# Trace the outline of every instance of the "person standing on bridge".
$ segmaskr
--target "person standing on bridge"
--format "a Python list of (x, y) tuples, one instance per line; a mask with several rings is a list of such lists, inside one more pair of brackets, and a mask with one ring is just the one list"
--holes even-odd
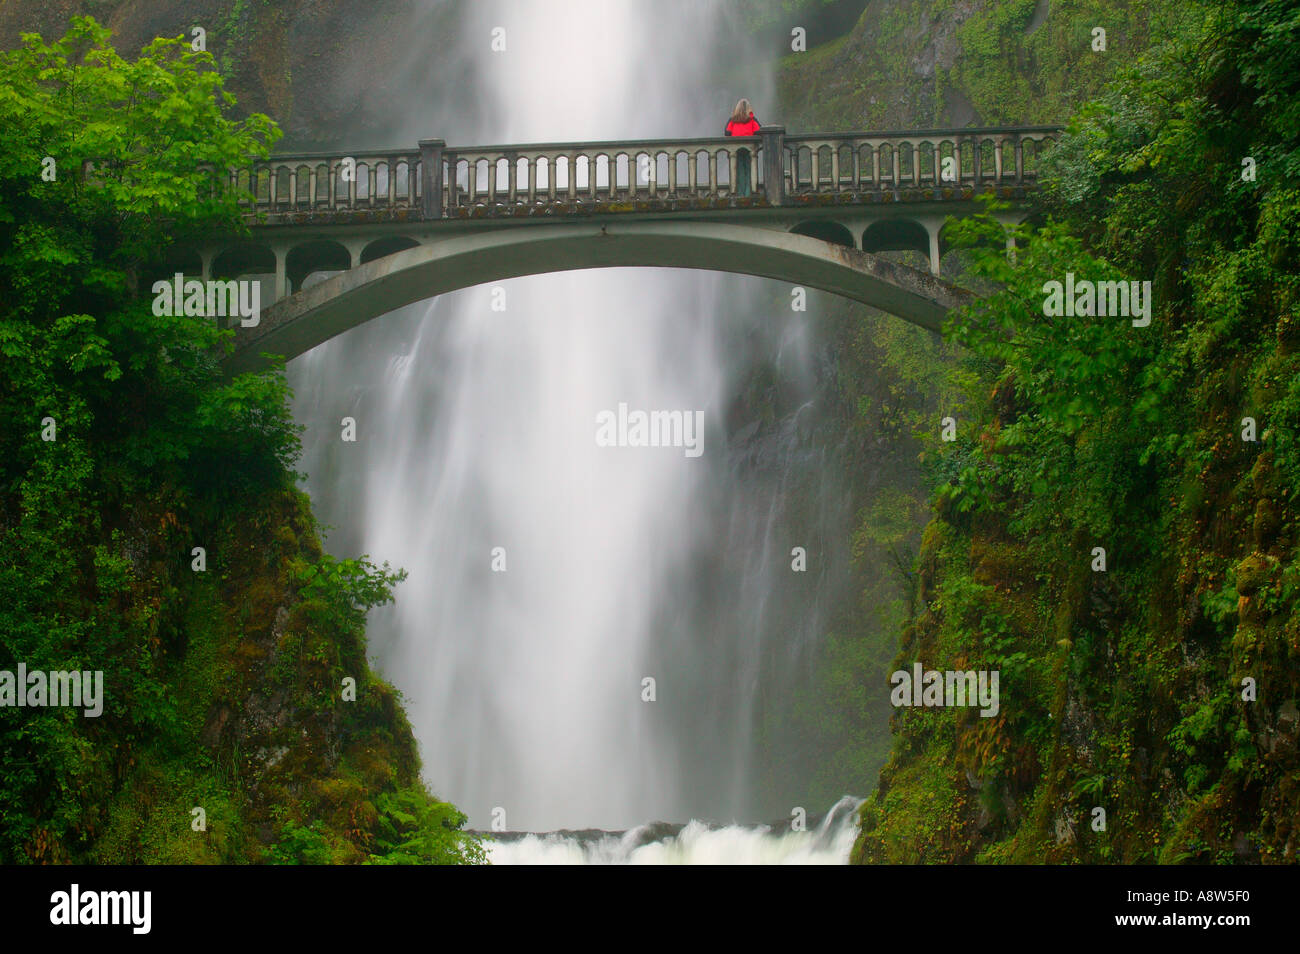
[[(753, 136), (758, 134), (760, 125), (753, 112), (748, 99), (742, 98), (737, 102), (732, 115), (725, 128), (725, 136)], [(748, 149), (740, 149), (736, 151), (737, 159), (736, 184), (738, 195), (747, 196), (751, 194), (751, 157)]]

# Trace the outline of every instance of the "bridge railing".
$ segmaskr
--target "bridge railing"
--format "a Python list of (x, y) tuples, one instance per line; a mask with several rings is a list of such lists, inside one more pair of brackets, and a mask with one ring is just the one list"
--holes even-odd
[(230, 171), (228, 186), (250, 196), (244, 203), (251, 211), (278, 212), (302, 212), (323, 210), (379, 208), (404, 208), (419, 210), (421, 206), (419, 185), (421, 155), (419, 151), (388, 150), (384, 151), (359, 151), (342, 155), (335, 153), (318, 153), (282, 156), (256, 162), (250, 167)]
[(552, 204), (558, 202), (634, 202), (639, 199), (681, 199), (741, 195), (745, 176), (740, 163), (749, 162), (748, 178), (752, 192), (762, 187), (762, 150), (757, 136), (748, 138), (645, 140), (593, 143), (560, 143), (442, 149), (443, 215), (458, 215), (477, 206)]
[(1027, 184), (1036, 179), (1040, 151), (1060, 134), (1059, 126), (787, 135), (781, 126), (770, 126), (754, 137), (667, 139), (608, 142), (449, 147), (440, 140), (422, 140), (418, 150), (359, 151), (344, 155), (319, 153), (276, 157), (230, 172), (229, 185), (245, 194), (249, 214), (389, 210), (424, 219), (524, 213), (565, 204), (573, 206), (617, 205), (649, 200), (731, 199), (745, 194), (743, 161), (749, 160), (749, 194), (771, 205), (822, 193), (876, 193), (914, 187), (956, 187)]
[(1010, 129), (982, 129), (978, 128), (900, 132), (867, 132), (826, 135), (796, 135), (783, 137), (784, 194), (794, 196), (826, 192), (862, 192), (909, 187), (956, 187), (988, 184), (1017, 185), (1036, 180), (1040, 151), (1060, 134), (1060, 127), (1045, 126)]

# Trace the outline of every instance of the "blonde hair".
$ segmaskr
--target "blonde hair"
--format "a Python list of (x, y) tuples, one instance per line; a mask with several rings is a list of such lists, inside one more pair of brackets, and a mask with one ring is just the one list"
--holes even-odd
[(745, 98), (741, 98), (736, 104), (731, 117), (731, 122), (743, 123), (747, 122), (752, 112), (751, 106), (749, 100)]

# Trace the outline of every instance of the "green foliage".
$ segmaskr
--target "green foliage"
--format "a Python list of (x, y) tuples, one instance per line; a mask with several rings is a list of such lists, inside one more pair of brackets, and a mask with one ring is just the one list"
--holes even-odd
[[(74, 18), (66, 36), (54, 43), (26, 34), (20, 49), (0, 54), (0, 417), (0, 646), (0, 669), (103, 671), (103, 714), (95, 719), (65, 708), (0, 708), (0, 863), (254, 861), (260, 853), (251, 836), (277, 807), (283, 820), (331, 809), (305, 826), (285, 820), (276, 860), (363, 860), (364, 825), (347, 816), (369, 794), (418, 783), (414, 743), (394, 696), (364, 665), (364, 611), (389, 599), (400, 574), (359, 561), (321, 559), (306, 503), (292, 491), (299, 441), (282, 369), (226, 379), (218, 362), (232, 335), (205, 318), (157, 316), (138, 293), (176, 244), (204, 233), (241, 230), (236, 193), (214, 187), (226, 168), (269, 153), (280, 132), (265, 115), (236, 117), (211, 58), (180, 39), (157, 39), (130, 61), (112, 49), (108, 31), (89, 18)], [(254, 701), (265, 707), (275, 630), (300, 585), (309, 623), (294, 634), (310, 658), (283, 667), (304, 682), (280, 708), (289, 741), (273, 740), (285, 763), (272, 767), (242, 708)], [(336, 689), (344, 662), (367, 692), (355, 708), (338, 713)], [(309, 749), (333, 746), (325, 733), (366, 743), (327, 762)], [(208, 810), (208, 832), (191, 832), (188, 812), (198, 803)], [(208, 573), (191, 571), (190, 550), (200, 544), (208, 550)]]
[(431, 799), (421, 787), (383, 793), (376, 801), (378, 812), (378, 827), (375, 839), (375, 850), (370, 857), (371, 864), (481, 864), (486, 862), (486, 853), (478, 836), (461, 830), (468, 818), (451, 805)]
[[(967, 723), (951, 712), (907, 713), (883, 780), (888, 793), (864, 815), (863, 860), (1177, 861), (1241, 859), (1242, 832), (1262, 860), (1294, 861), (1293, 806), (1300, 773), (1293, 747), (1276, 742), (1283, 710), (1300, 693), (1295, 635), (1300, 629), (1300, 413), (1300, 339), (1294, 319), (1300, 298), (1300, 199), (1291, 181), (1300, 147), (1295, 111), (1295, 14), (1265, 0), (1245, 0), (1216, 7), (1186, 6), (1166, 41), (1117, 72), (1095, 101), (1080, 110), (1044, 166), (1048, 219), (1039, 229), (1018, 231), (1014, 260), (1001, 252), (1002, 227), (991, 213), (951, 225), (945, 234), (965, 247), (970, 277), (997, 289), (952, 319), (947, 333), (966, 349), (974, 419), (929, 462), (943, 532), (927, 533), (917, 623), (905, 631), (902, 659), (924, 655), (931, 667), (990, 665), (1002, 670), (1004, 711), (997, 719)], [(1151, 326), (1136, 329), (1127, 318), (1045, 315), (1046, 282), (1064, 282), (1067, 272), (1080, 280), (1150, 280), (1155, 302)], [(946, 809), (955, 844), (938, 839), (932, 798), (950, 782), (920, 768), (955, 760), (979, 781), (981, 808)], [(1106, 805), (1113, 829), (1102, 837), (1078, 825), (1076, 839), (1059, 838), (1065, 806)], [(1242, 702), (1239, 681), (1248, 674), (1268, 693), (1256, 702)], [(991, 784), (1020, 810), (1002, 815), (988, 794)], [(1240, 436), (1245, 415), (1260, 422), (1256, 443)], [(1107, 549), (1106, 572), (1089, 567), (1094, 545)], [(1244, 156), (1257, 159), (1256, 181), (1242, 178)], [(1014, 33), (1014, 4), (997, 13)]]
[(323, 554), (315, 564), (304, 566), (295, 577), (306, 599), (327, 601), (334, 613), (345, 618), (349, 613), (363, 619), (366, 610), (393, 601), (392, 587), (407, 578), (406, 570), (392, 571), (386, 562), (380, 567), (375, 567), (366, 557), (337, 560), (328, 554)]
[[(0, 124), (6, 144), (0, 167), (0, 414), (15, 425), (0, 433), (0, 634), (0, 664), (10, 670), (20, 659), (31, 669), (80, 668), (105, 671), (105, 714), (95, 721), (56, 710), (4, 710), (0, 715), (0, 759), (22, 767), (4, 778), (5, 820), (0, 859), (57, 858), (89, 839), (93, 807), (82, 799), (111, 785), (112, 765), (101, 757), (102, 747), (164, 734), (175, 710), (168, 693), (158, 635), (157, 572), (130, 517), (132, 504), (168, 488), (175, 501), (201, 494), (218, 467), (216, 433), (242, 449), (242, 460), (275, 464), (232, 479), (246, 491), (285, 481), (284, 464), (297, 451), (280, 384), (251, 376), (224, 384), (212, 351), (220, 338), (208, 321), (159, 317), (132, 297), (133, 278), (144, 262), (180, 235), (237, 222), (233, 197), (214, 195), (204, 164), (220, 167), (250, 153), (265, 153), (278, 134), (264, 117), (233, 121), (206, 59), (178, 41), (157, 41), (134, 62), (123, 61), (108, 44), (108, 32), (90, 20), (77, 18), (66, 37), (52, 44), (27, 35), (21, 49), (0, 56)], [(211, 410), (241, 391), (260, 427)], [(42, 177), (47, 155), (58, 163), (54, 181)], [(42, 440), (46, 417), (54, 419), (55, 441)]]
[(322, 865), (335, 863), (339, 860), (337, 851), (330, 845), (330, 832), (322, 822), (315, 820), (304, 826), (290, 818), (284, 820), (280, 828), (277, 841), (267, 850), (266, 862), (275, 865)]

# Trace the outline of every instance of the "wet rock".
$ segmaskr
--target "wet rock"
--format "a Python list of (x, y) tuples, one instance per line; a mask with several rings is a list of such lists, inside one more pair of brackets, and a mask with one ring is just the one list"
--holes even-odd
[(1057, 845), (1068, 844), (1074, 844), (1078, 841), (1074, 821), (1067, 812), (1063, 812), (1055, 818), (1054, 827), (1055, 841)]
[(1272, 545), (1273, 541), (1282, 525), (1282, 520), (1271, 500), (1266, 497), (1255, 504), (1255, 521), (1254, 528), (1255, 546), (1262, 550)]
[(219, 745), (223, 731), (232, 714), (231, 708), (223, 704), (212, 708), (200, 733), (200, 743), (210, 749), (214, 749)]
[(1248, 597), (1255, 593), (1269, 578), (1272, 574), (1273, 566), (1269, 558), (1262, 553), (1254, 552), (1244, 559), (1236, 566), (1236, 590), (1239, 595)]
[(1282, 733), (1294, 735), (1300, 727), (1300, 711), (1297, 707), (1295, 700), (1287, 700), (1279, 707), (1277, 715), (1277, 730)]
[(1232, 843), (1234, 856), (1239, 860), (1246, 861), (1257, 860), (1257, 853), (1251, 843), (1249, 838), (1245, 832), (1241, 831), (1234, 832)]

